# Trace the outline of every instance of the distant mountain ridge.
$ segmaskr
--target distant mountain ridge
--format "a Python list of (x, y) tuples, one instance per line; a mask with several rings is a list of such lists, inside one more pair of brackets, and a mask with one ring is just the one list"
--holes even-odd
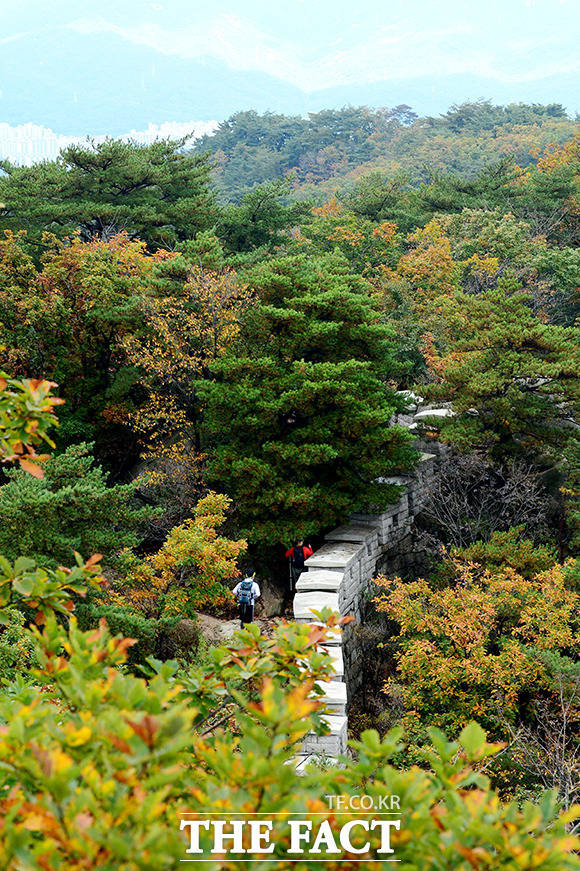
[(150, 122), (160, 123), (190, 118), (205, 120), (226, 118), (237, 111), (249, 108), (302, 115), (325, 108), (339, 108), (347, 104), (358, 105), (392, 106), (405, 103), (422, 115), (438, 115), (455, 102), (484, 97), (499, 103), (518, 102), (561, 102), (572, 114), (580, 108), (576, 76), (561, 74), (523, 83), (510, 83), (482, 77), (459, 75), (436, 77), (399, 78), (381, 82), (339, 86), (308, 93), (281, 79), (256, 71), (237, 71), (212, 58), (202, 61), (162, 54), (150, 48), (133, 44), (112, 33), (81, 35), (62, 28), (54, 28), (3, 43), (0, 57), (0, 121), (13, 125), (33, 122), (67, 135), (119, 135), (129, 129), (142, 129)]

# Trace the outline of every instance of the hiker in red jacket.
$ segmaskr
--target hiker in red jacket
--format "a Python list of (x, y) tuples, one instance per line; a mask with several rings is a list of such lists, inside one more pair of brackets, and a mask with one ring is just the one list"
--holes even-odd
[(304, 569), (305, 560), (313, 554), (313, 548), (309, 545), (305, 545), (303, 540), (299, 539), (296, 544), (287, 551), (285, 555), (290, 561), (290, 586), (291, 592), (295, 589), (297, 580)]

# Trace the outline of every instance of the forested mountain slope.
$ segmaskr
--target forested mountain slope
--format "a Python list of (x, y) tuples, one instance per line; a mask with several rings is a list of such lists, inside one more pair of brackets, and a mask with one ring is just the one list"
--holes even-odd
[(391, 175), (403, 173), (414, 183), (428, 180), (436, 173), (458, 172), (470, 178), (487, 165), (511, 157), (519, 166), (526, 167), (549, 142), (562, 143), (573, 135), (574, 123), (559, 104), (543, 105), (516, 104), (496, 106), (485, 100), (452, 107), (441, 117), (420, 117), (407, 105), (376, 109), (363, 106), (310, 113), (307, 118), (269, 113), (261, 115), (254, 111), (239, 112), (221, 123), (213, 135), (203, 137), (196, 145), (197, 152), (210, 151), (216, 164), (215, 175), (219, 188), (226, 199), (238, 199), (243, 192), (254, 185), (291, 174), (295, 196), (323, 198), (337, 189), (347, 188), (363, 175), (375, 171)]

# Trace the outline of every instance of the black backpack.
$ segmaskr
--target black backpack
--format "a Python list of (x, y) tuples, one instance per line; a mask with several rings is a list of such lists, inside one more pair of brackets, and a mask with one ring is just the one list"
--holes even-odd
[(293, 562), (296, 568), (303, 568), (305, 560), (304, 557), (304, 547), (296, 545), (293, 550)]

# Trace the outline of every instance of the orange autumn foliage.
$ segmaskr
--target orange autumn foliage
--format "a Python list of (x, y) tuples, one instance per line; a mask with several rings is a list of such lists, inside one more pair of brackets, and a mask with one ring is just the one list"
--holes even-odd
[(473, 717), (492, 728), (496, 727), (497, 710), (501, 707), (510, 717), (516, 714), (520, 693), (547, 686), (547, 674), (537, 651), (560, 651), (576, 656), (580, 650), (580, 595), (566, 587), (566, 566), (557, 564), (528, 581), (509, 566), (489, 569), (464, 559), (452, 558), (456, 577), (451, 585), (438, 590), (423, 579), (411, 582), (378, 578), (377, 583), (382, 590), (375, 600), (378, 610), (397, 622), (397, 674), (385, 683), (385, 692), (401, 695), (410, 722), (416, 718), (445, 728), (458, 728)]

